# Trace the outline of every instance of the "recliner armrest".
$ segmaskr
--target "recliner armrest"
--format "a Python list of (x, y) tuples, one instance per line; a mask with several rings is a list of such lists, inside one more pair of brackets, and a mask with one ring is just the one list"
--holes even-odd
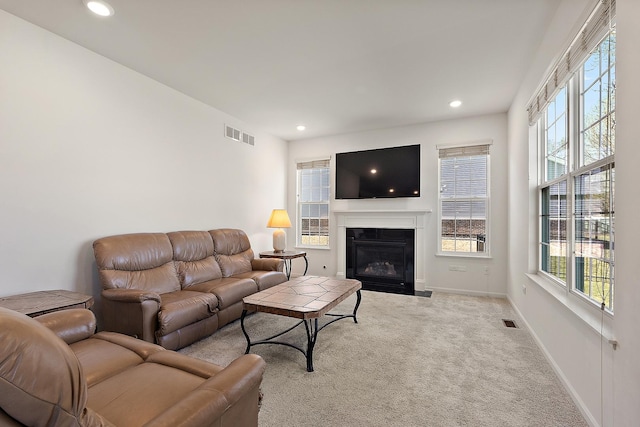
[(159, 305), (161, 302), (161, 297), (157, 292), (134, 289), (112, 288), (114, 289), (106, 289), (101, 292), (103, 297), (112, 301), (132, 303), (150, 300), (156, 301)]
[(102, 291), (102, 302), (103, 330), (118, 332), (151, 342), (155, 342), (155, 332), (157, 328), (157, 318), (161, 303), (161, 297), (157, 292), (132, 289), (106, 289)]
[(180, 401), (146, 424), (149, 427), (170, 425), (183, 427), (207, 425), (213, 425), (213, 420), (221, 420), (214, 425), (226, 426), (238, 426), (257, 425), (259, 387), (262, 380), (266, 364), (260, 356), (253, 354), (247, 354), (238, 358), (221, 371), (206, 381), (197, 388), (188, 394)]
[(39, 322), (51, 330), (66, 343), (69, 344), (91, 337), (96, 331), (96, 319), (94, 313), (87, 309), (79, 308), (52, 312), (34, 318)]
[(284, 268), (284, 260), (277, 258), (256, 258), (251, 261), (251, 266), (253, 271), (277, 271), (282, 272)]

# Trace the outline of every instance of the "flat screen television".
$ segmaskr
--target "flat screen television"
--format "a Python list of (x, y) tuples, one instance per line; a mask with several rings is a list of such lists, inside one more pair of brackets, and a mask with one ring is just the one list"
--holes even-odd
[(336, 199), (361, 199), (384, 198), (420, 197), (420, 145), (405, 146), (341, 153), (336, 153), (336, 176), (335, 185)]

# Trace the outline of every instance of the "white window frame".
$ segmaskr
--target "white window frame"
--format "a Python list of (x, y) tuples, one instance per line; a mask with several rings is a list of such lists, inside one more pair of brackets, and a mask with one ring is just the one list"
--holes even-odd
[[(311, 160), (300, 160), (296, 161), (296, 209), (297, 215), (296, 228), (296, 247), (300, 248), (315, 249), (329, 249), (331, 236), (330, 225), (331, 176), (330, 161), (330, 157), (324, 157)], [(310, 170), (325, 170), (322, 172), (327, 174), (326, 178), (327, 182), (326, 186), (322, 184), (318, 191), (326, 194), (327, 198), (319, 200), (302, 200), (301, 196), (302, 190), (302, 179), (303, 171), (308, 171)], [(303, 222), (304, 218), (318, 219), (318, 243), (313, 243), (312, 234), (304, 234)], [(316, 205), (318, 206), (319, 215), (312, 217), (307, 216), (303, 217), (305, 206)], [(326, 226), (321, 225), (321, 221), (326, 221)], [(322, 229), (326, 230), (326, 235), (322, 234)], [(326, 212), (326, 217), (322, 215), (322, 211)]]
[[(489, 258), (491, 253), (491, 190), (491, 164), (490, 147), (493, 141), (479, 141), (481, 142), (470, 143), (462, 145), (437, 146), (438, 153), (438, 234), (437, 249), (436, 254), (440, 256), (471, 257), (474, 258)], [(472, 251), (470, 246), (470, 251), (451, 251), (443, 250), (443, 231), (442, 227), (443, 219), (443, 201), (450, 201), (476, 202), (482, 199), (485, 203), (484, 209), (485, 211), (485, 238), (484, 242), (476, 241), (477, 245), (482, 244), (484, 250), (477, 250), (478, 246), (476, 246), (476, 251)], [(449, 151), (448, 157), (467, 157), (471, 154), (476, 156), (478, 151), (486, 148), (486, 195), (483, 197), (456, 197), (442, 198), (442, 165), (441, 156), (443, 151)]]
[[(576, 226), (579, 219), (588, 222), (593, 219), (589, 215), (578, 218), (576, 205), (577, 179), (593, 171), (609, 169), (607, 185), (615, 186), (615, 153), (610, 153), (587, 164), (582, 164), (584, 123), (583, 76), (583, 68), (591, 56), (616, 29), (612, 29), (601, 38), (569, 78), (566, 84), (566, 107), (567, 171), (560, 176), (548, 177), (547, 172), (547, 139), (546, 131), (548, 127), (546, 111), (556, 99), (556, 95), (540, 110), (541, 114), (537, 121), (538, 129), (538, 172), (540, 177), (538, 187), (539, 214), (538, 219), (538, 273), (552, 282), (564, 288), (567, 293), (598, 307), (612, 315), (615, 307), (614, 300), (615, 279), (614, 274), (613, 230), (614, 210), (608, 213), (610, 226), (607, 245), (602, 241), (601, 258), (593, 255), (580, 257), (580, 249), (584, 245), (591, 246), (593, 239), (580, 239)], [(545, 242), (543, 222), (543, 192), (555, 185), (564, 183), (566, 190), (566, 245), (564, 257), (565, 269), (565, 279), (549, 270), (544, 251)], [(586, 260), (592, 265), (599, 262), (607, 267), (609, 290), (595, 296), (592, 288), (594, 275), (586, 274), (583, 265), (578, 268), (578, 258)], [(610, 123), (610, 119), (615, 116), (615, 109), (608, 104), (608, 114), (599, 116), (594, 123), (604, 122)], [(598, 77), (598, 81), (606, 74), (609, 79), (611, 70), (615, 71), (615, 63), (609, 69)], [(608, 193), (610, 206), (614, 203), (614, 191), (611, 187)], [(578, 277), (579, 268), (583, 269), (582, 278), (589, 277), (589, 281), (581, 280)], [(588, 294), (586, 291), (586, 283), (590, 284)], [(615, 130), (611, 129), (614, 139)], [(615, 82), (612, 89), (615, 93)], [(596, 215), (600, 220), (604, 217)], [(579, 283), (583, 289), (578, 288)]]

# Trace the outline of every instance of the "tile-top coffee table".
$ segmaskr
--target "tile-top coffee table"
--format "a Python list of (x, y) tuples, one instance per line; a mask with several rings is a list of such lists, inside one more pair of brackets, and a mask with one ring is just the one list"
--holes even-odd
[[(306, 356), (307, 366), (307, 371), (313, 372), (313, 351), (317, 338), (318, 332), (335, 321), (346, 318), (352, 318), (357, 324), (357, 311), (361, 301), (361, 282), (353, 279), (341, 279), (313, 276), (301, 276), (247, 297), (243, 298), (243, 310), (241, 318), (241, 327), (247, 341), (247, 347), (245, 353), (249, 353), (251, 347), (260, 344), (276, 344), (288, 346), (301, 352)], [(286, 330), (263, 340), (251, 341), (244, 325), (245, 316), (249, 312), (262, 312), (301, 319), (298, 323)], [(305, 326), (307, 337), (307, 346), (306, 350), (290, 343), (274, 340), (294, 329), (301, 324)], [(357, 300), (352, 314), (333, 314), (328, 312), (353, 293), (357, 293)], [(336, 317), (319, 327), (318, 319), (325, 315)]]

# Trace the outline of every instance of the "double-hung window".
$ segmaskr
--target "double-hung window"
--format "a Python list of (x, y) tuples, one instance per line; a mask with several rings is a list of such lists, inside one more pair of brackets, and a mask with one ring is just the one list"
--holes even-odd
[(297, 163), (297, 207), (298, 211), (297, 234), (297, 246), (304, 247), (329, 247), (329, 211), (330, 189), (330, 159), (317, 160)]
[(537, 120), (540, 150), (539, 155), (539, 270), (570, 292), (613, 312), (614, 264), (615, 99), (615, 27), (606, 28), (583, 59), (566, 78), (566, 83), (555, 89), (555, 94), (541, 110)]
[(438, 253), (476, 256), (489, 254), (488, 224), (489, 216), (489, 145), (483, 144), (463, 147), (439, 148), (439, 249)]

